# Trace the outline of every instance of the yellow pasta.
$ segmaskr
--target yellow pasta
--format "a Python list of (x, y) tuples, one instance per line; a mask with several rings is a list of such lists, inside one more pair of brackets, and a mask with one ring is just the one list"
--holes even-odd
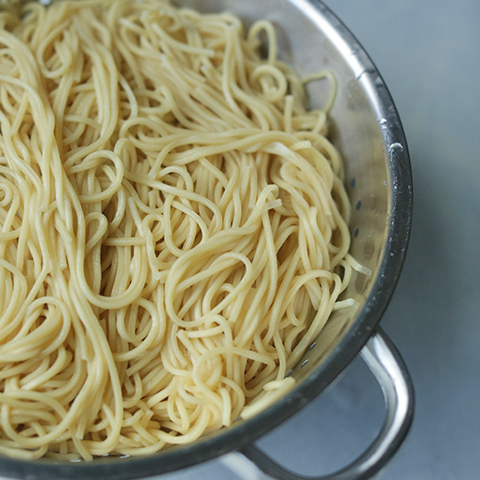
[[(275, 32), (270, 22), (260, 21), (246, 31), (238, 18), (228, 13), (204, 15), (157, 0), (85, 0), (27, 5), (21, 15), (0, 12), (0, 453), (29, 460), (43, 456), (90, 459), (105, 454), (142, 455), (176, 444), (183, 444), (256, 413), (295, 384), (288, 372), (324, 326), (332, 310), (349, 304), (337, 300), (350, 279), (352, 263), (347, 256), (350, 239), (348, 227), (349, 203), (343, 184), (342, 159), (327, 138), (328, 113), (335, 95), (335, 80), (329, 71), (303, 78), (278, 59)], [(322, 78), (329, 99), (323, 110), (308, 110), (305, 82)], [(259, 53), (260, 39), (265, 36), (268, 53), (264, 59)]]

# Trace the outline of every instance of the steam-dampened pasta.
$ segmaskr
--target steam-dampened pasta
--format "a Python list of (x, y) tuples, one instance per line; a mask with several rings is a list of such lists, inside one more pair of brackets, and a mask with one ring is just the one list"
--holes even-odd
[[(342, 184), (342, 160), (327, 138), (327, 116), (335, 95), (334, 78), (328, 71), (302, 79), (278, 58), (274, 26), (262, 20), (246, 31), (238, 18), (228, 13), (203, 15), (156, 0), (86, 0), (55, 3), (48, 7), (29, 3), (21, 14), (0, 13), (0, 453), (29, 460), (43, 456), (89, 459), (102, 454), (148, 454), (173, 444), (183, 444), (257, 412), (295, 383), (287, 374), (326, 323), (332, 310), (351, 304), (337, 299), (350, 279), (348, 214), (349, 202)], [(324, 109), (308, 111), (304, 82), (324, 77), (328, 101)], [(265, 37), (268, 53), (265, 59), (259, 53), (260, 37)]]

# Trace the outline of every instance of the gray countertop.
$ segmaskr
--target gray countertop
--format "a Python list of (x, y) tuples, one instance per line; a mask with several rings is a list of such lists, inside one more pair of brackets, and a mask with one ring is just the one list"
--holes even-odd
[[(382, 480), (470, 480), (480, 478), (480, 456), (478, 450), (480, 435), (480, 175), (479, 141), (480, 123), (480, 2), (473, 0), (446, 1), (424, 0), (327, 0), (327, 4), (349, 27), (369, 53), (387, 83), (401, 116), (409, 145), (414, 177), (414, 218), (411, 240), (404, 270), (393, 299), (381, 323), (384, 329), (400, 350), (412, 375), (416, 390), (416, 411), (413, 426), (403, 446), (381, 475)], [(374, 437), (382, 422), (383, 408), (381, 392), (365, 365), (357, 359), (337, 383), (298, 415), (259, 442), (260, 446), (287, 465), (304, 473), (325, 473), (346, 464)], [(162, 480), (197, 480), (234, 478), (218, 460), (180, 473), (164, 476)]]

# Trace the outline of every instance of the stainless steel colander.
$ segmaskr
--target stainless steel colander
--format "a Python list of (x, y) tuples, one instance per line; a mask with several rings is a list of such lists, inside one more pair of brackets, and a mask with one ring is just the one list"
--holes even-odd
[[(362, 479), (370, 477), (381, 469), (400, 446), (411, 424), (413, 413), (413, 387), (407, 371), (397, 351), (377, 326), (393, 292), (401, 271), (407, 247), (412, 211), (412, 179), (406, 142), (397, 112), (385, 84), (368, 56), (352, 35), (324, 5), (317, 0), (177, 0), (176, 4), (207, 12), (228, 10), (241, 16), (247, 24), (259, 18), (267, 18), (274, 22), (278, 34), (281, 57), (304, 74), (327, 68), (334, 72), (339, 82), (338, 97), (331, 113), (332, 125), (332, 140), (344, 157), (346, 165), (346, 183), (353, 206), (351, 223), (352, 243), (350, 252), (355, 259), (372, 271), (369, 275), (355, 273), (345, 296), (356, 300), (359, 306), (334, 312), (328, 324), (291, 373), (297, 380), (296, 387), (263, 412), (248, 420), (239, 420), (231, 426), (186, 446), (179, 446), (142, 458), (103, 457), (90, 462), (68, 463), (49, 460), (23, 461), (0, 457), (0, 476), (32, 480), (63, 479), (96, 479), (123, 480), (153, 476), (190, 466), (235, 451), (254, 462), (266, 474), (275, 478), (291, 480), (305, 478), (286, 471), (252, 445), (254, 441), (296, 413), (327, 387), (360, 352), (380, 383), (385, 396), (386, 416), (383, 427), (377, 438), (361, 457), (339, 472), (320, 478), (327, 479)], [(323, 102), (313, 84), (310, 94), (313, 104)]]

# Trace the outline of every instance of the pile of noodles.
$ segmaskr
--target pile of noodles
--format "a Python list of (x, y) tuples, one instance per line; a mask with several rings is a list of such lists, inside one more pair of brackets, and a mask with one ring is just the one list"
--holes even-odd
[[(332, 310), (351, 305), (351, 300), (337, 301), (349, 280), (353, 263), (349, 258), (348, 199), (342, 184), (342, 158), (326, 138), (327, 116), (335, 95), (334, 79), (327, 71), (302, 79), (288, 66), (278, 61), (275, 33), (271, 24), (260, 20), (246, 32), (238, 18), (229, 14), (202, 15), (190, 10), (180, 10), (158, 0), (87, 0), (26, 6), (21, 15), (0, 12), (0, 453), (27, 460), (44, 456), (87, 459), (108, 453), (134, 455), (151, 453), (173, 444), (183, 444), (256, 412), (290, 388), (295, 381), (286, 375), (327, 321)], [(323, 78), (329, 99), (323, 110), (308, 111), (304, 83)], [(262, 59), (258, 47), (264, 35), (269, 55)]]

